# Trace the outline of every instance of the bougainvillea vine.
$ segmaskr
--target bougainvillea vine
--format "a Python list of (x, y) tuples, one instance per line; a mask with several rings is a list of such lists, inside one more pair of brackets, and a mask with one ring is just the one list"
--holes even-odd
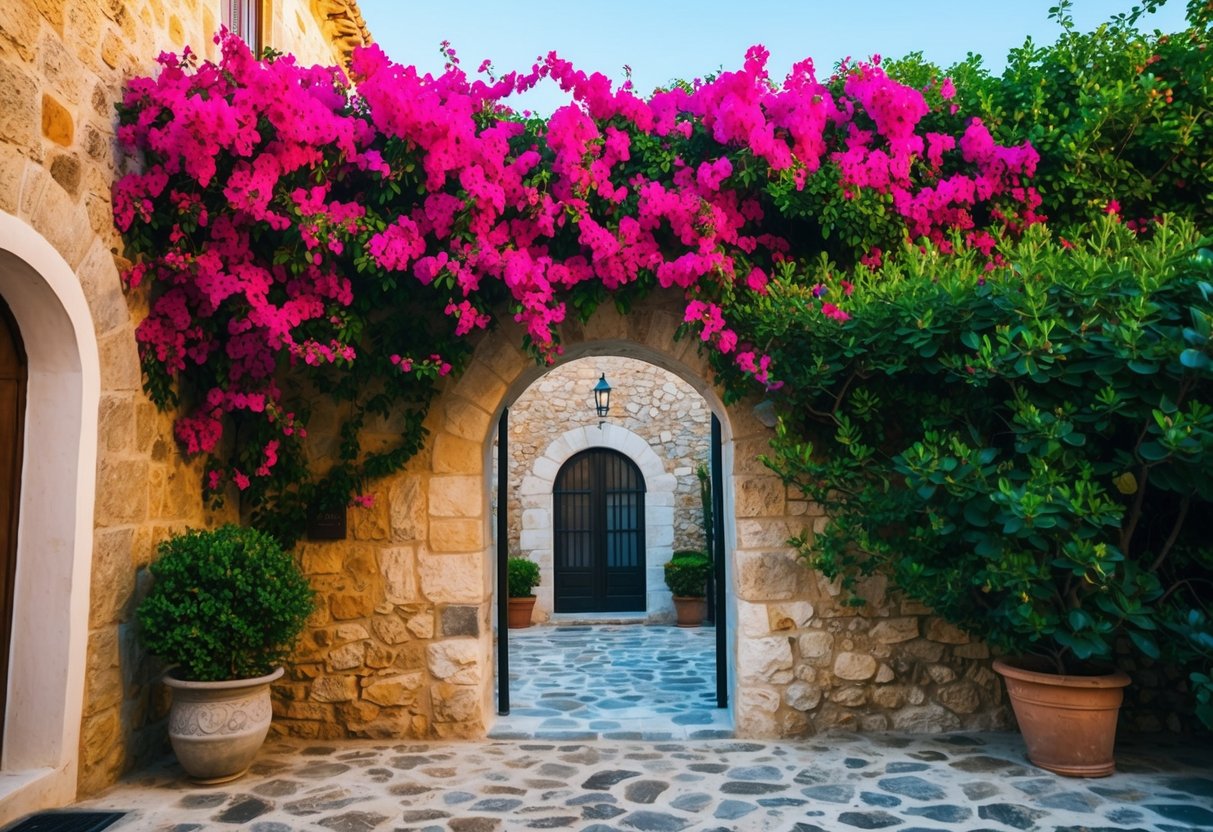
[[(507, 313), (524, 328), (528, 347), (548, 362), (560, 353), (558, 330), (571, 309), (582, 316), (608, 297), (623, 304), (649, 291), (678, 292), (685, 300), (685, 327), (729, 365), (769, 387), (778, 385), (769, 356), (729, 323), (730, 303), (766, 291), (768, 281), (825, 252), (842, 264), (872, 263), (909, 241), (942, 249), (975, 249), (992, 258), (997, 240), (1043, 218), (1030, 180), (1038, 157), (1030, 146), (1000, 147), (982, 122), (956, 113), (949, 82), (921, 91), (893, 81), (876, 61), (847, 65), (820, 81), (810, 60), (798, 63), (780, 84), (769, 78), (764, 48), (749, 49), (742, 69), (656, 91), (646, 98), (549, 53), (524, 73), (469, 78), (450, 49), (446, 71), (436, 77), (391, 62), (375, 45), (354, 53), (351, 85), (338, 69), (300, 66), (289, 56), (255, 57), (239, 39), (223, 33), (219, 63), (200, 62), (189, 52), (161, 56), (159, 75), (132, 80), (120, 108), (119, 141), (143, 165), (114, 186), (114, 212), (132, 263), (125, 276), (131, 290), (149, 286), (149, 311), (136, 332), (149, 392), (159, 405), (183, 404), (174, 432), (186, 453), (210, 455), (204, 486), (216, 498), (233, 486), (255, 506), (276, 505), (297, 522), (301, 504), (317, 500), (316, 461), (306, 453), (307, 400), (319, 390), (345, 404), (339, 461), (320, 479), (344, 504), (372, 477), (397, 469), (421, 446), (424, 414), (438, 378), (460, 368), (476, 334)], [(545, 80), (559, 84), (572, 99), (546, 119), (524, 118), (507, 107), (508, 98)], [(395, 447), (370, 449), (360, 435), (369, 418), (406, 412)], [(845, 280), (813, 292), (827, 318), (847, 320)], [(929, 112), (951, 132), (921, 128)]]

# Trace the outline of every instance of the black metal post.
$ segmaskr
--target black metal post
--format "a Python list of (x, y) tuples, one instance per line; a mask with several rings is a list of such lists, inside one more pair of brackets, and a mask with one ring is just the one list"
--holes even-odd
[(510, 711), (508, 629), (508, 495), (509, 473), (508, 438), (508, 407), (502, 411), (498, 424), (496, 556), (497, 579), (496, 598), (497, 605), (498, 697), (498, 715), (508, 715)]
[(727, 634), (726, 619), (726, 581), (725, 562), (726, 554), (724, 526), (722, 430), (720, 420), (713, 413), (711, 423), (711, 476), (713, 527), (714, 618), (716, 641), (716, 676), (717, 708), (728, 708)]

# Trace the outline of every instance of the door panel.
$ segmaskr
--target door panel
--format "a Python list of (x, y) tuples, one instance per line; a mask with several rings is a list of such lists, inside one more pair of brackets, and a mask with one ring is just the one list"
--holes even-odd
[(646, 609), (644, 562), (644, 482), (638, 468), (628, 458), (612, 450), (599, 448), (579, 453), (566, 462), (557, 476), (554, 487), (554, 611), (558, 613), (641, 611)]
[[(20, 499), (19, 493), (23, 452), (23, 425), (25, 409), (26, 359), (17, 327), (6, 305), (0, 299), (0, 727), (3, 723), (6, 703), (13, 603), (13, 588), (17, 550), (17, 527)], [(0, 743), (4, 733), (0, 729)]]

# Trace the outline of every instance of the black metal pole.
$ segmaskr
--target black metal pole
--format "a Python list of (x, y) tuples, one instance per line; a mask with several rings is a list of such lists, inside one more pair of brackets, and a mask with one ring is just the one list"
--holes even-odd
[(508, 444), (508, 407), (502, 411), (498, 424), (496, 556), (497, 579), (496, 598), (497, 605), (498, 699), (498, 715), (508, 715), (510, 711), (508, 630), (508, 503), (509, 467)]
[(727, 647), (726, 607), (725, 538), (723, 520), (723, 471), (722, 432), (720, 420), (713, 413), (711, 423), (711, 496), (713, 520), (714, 618), (716, 641), (716, 674), (717, 708), (728, 708)]

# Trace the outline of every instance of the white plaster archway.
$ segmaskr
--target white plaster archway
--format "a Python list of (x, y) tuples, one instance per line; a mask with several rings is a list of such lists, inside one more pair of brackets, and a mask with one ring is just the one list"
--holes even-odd
[(664, 583), (663, 568), (671, 556), (674, 536), (674, 519), (676, 476), (666, 471), (661, 459), (641, 436), (616, 424), (572, 428), (555, 439), (536, 459), (531, 470), (520, 483), (519, 492), (522, 506), (520, 551), (540, 565), (541, 581), (536, 590), (536, 612), (545, 618), (553, 611), (554, 581), (553, 570), (553, 487), (557, 474), (566, 461), (579, 452), (592, 448), (604, 448), (617, 451), (635, 462), (645, 480), (645, 528), (646, 620), (653, 622), (672, 620), (673, 612), (671, 596)]
[(17, 217), (0, 211), (0, 292), (17, 322), (28, 359), (27, 399), (9, 683), (0, 776), (0, 804), (6, 819), (46, 806), (61, 805), (75, 799), (87, 647), (100, 391), (100, 361), (94, 325), (80, 282), (67, 262), (43, 236)]

